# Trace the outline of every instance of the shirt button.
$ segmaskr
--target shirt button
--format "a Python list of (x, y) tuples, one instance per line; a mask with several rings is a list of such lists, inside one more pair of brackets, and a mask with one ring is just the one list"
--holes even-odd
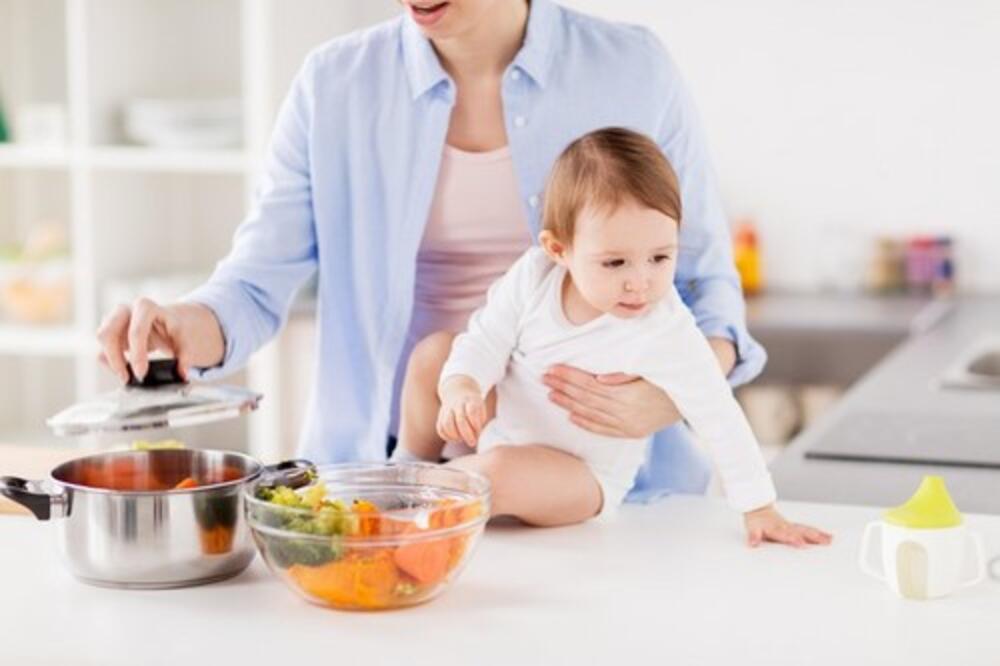
[(515, 69), (511, 74), (510, 77), (513, 81), (517, 81), (521, 79), (521, 75), (520, 71)]
[(539, 204), (539, 198), (537, 195), (533, 195), (529, 197), (528, 201), (529, 205), (533, 208), (536, 208)]
[(519, 115), (514, 118), (514, 125), (519, 128), (524, 127), (527, 121), (525, 117)]

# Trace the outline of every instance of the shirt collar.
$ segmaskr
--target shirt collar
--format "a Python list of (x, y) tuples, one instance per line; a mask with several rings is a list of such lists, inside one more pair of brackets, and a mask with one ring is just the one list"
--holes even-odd
[[(551, 66), (552, 56), (556, 49), (559, 8), (550, 0), (531, 0), (525, 39), (512, 64), (525, 72), (541, 87), (545, 86)], [(422, 33), (410, 17), (403, 15), (402, 20), (402, 47), (404, 63), (411, 89), (412, 98), (416, 99), (443, 81), (449, 80), (430, 41)]]
[(559, 7), (550, 0), (530, 0), (530, 10), (525, 38), (520, 50), (515, 57), (513, 64), (524, 71), (541, 87), (545, 87), (551, 69), (552, 55), (557, 49), (557, 40), (559, 36)]
[(430, 41), (424, 36), (411, 18), (405, 14), (401, 17), (402, 25), (402, 48), (404, 63), (411, 89), (411, 97), (415, 100), (443, 81), (448, 80), (448, 76), (441, 65), (437, 55)]

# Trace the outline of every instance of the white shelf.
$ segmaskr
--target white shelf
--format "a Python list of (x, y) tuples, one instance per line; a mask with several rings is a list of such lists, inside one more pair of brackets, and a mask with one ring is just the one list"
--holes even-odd
[[(0, 87), (5, 115), (16, 139), (18, 112), (33, 104), (59, 105), (67, 116), (68, 145), (54, 148), (13, 143), (0, 144), (0, 244), (22, 243), (39, 224), (57, 223), (67, 229), (73, 264), (73, 322), (61, 327), (25, 326), (0, 322), (0, 395), (18, 396), (5, 408), (0, 400), (0, 442), (29, 436), (52, 411), (73, 400), (93, 396), (108, 379), (96, 362), (95, 335), (109, 283), (177, 273), (209, 273), (231, 246), (233, 232), (246, 213), (257, 183), (261, 155), (271, 134), (276, 112), (305, 56), (315, 45), (400, 12), (397, 1), (263, 0), (0, 0)], [(242, 147), (223, 150), (168, 150), (126, 144), (121, 111), (133, 99), (207, 99), (240, 97), (243, 117)], [(300, 350), (274, 345), (253, 357), (246, 380), (269, 397), (260, 413), (212, 432), (216, 442), (248, 443), (252, 453), (267, 453), (301, 416), (289, 402), (300, 400), (282, 379), (281, 368), (304, 366)]]
[(176, 172), (191, 173), (230, 173), (243, 174), (250, 168), (251, 162), (246, 152), (238, 149), (228, 150), (171, 150), (125, 146), (98, 147), (85, 152), (83, 160), (85, 165), (96, 169), (138, 171)]
[(37, 326), (0, 323), (0, 354), (9, 355), (66, 357), (72, 358), (89, 349), (96, 350), (95, 342), (74, 328), (67, 326)]
[(51, 169), (68, 168), (72, 160), (72, 154), (70, 150), (65, 148), (54, 148), (27, 146), (20, 146), (16, 144), (0, 144), (0, 168), (13, 169), (19, 168), (38, 169)]
[(207, 173), (224, 173), (245, 174), (253, 165), (247, 152), (241, 149), (211, 150), (173, 150), (133, 146), (106, 146), (86, 149), (34, 147), (14, 144), (0, 144), (0, 169), (66, 169), (70, 168), (152, 172)]

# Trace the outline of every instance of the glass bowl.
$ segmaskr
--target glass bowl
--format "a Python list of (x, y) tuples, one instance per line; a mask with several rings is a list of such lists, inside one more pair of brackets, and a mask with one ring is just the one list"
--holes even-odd
[(470, 558), (489, 517), (490, 487), (486, 477), (457, 469), (421, 463), (350, 463), (318, 467), (315, 482), (297, 490), (269, 488), (263, 479), (247, 486), (245, 507), (252, 536), (270, 569), (287, 585), (310, 602), (346, 610), (381, 610), (410, 606), (430, 600), (450, 585), (458, 576)]

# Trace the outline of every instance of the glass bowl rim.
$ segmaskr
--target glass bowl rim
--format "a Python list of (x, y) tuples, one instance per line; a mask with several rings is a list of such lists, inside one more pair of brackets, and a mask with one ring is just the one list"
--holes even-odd
[[(488, 521), (491, 502), (491, 485), (486, 477), (478, 473), (424, 462), (387, 462), (360, 462), (336, 463), (316, 466), (316, 481), (324, 481), (324, 473), (345, 473), (353, 471), (373, 471), (395, 468), (421, 469), (463, 477), (471, 480), (478, 488), (471, 498), (451, 502), (439, 508), (428, 507), (429, 513), (438, 510), (459, 510), (478, 504), (484, 509), (475, 518), (449, 527), (423, 530), (419, 534), (410, 534), (406, 542), (420, 537), (473, 526), (478, 522)], [(252, 518), (251, 507), (259, 507), (289, 515), (311, 516), (318, 514), (314, 509), (284, 506), (260, 499), (255, 496), (258, 478), (245, 484), (242, 493), (245, 501), (248, 523), (273, 534), (327, 540), (332, 537), (297, 532), (263, 524)], [(414, 508), (399, 509), (378, 509), (377, 518), (395, 518), (403, 522), (413, 522)], [(346, 516), (369, 517), (371, 513), (358, 510), (348, 504), (342, 514)], [(344, 537), (345, 541), (351, 540), (355, 542), (372, 541), (381, 537), (372, 535), (368, 536)], [(345, 483), (346, 487), (380, 486), (389, 484), (385, 483)], [(408, 484), (418, 488), (420, 484)], [(430, 485), (424, 487), (442, 487)], [(399, 535), (390, 535), (398, 539)]]

